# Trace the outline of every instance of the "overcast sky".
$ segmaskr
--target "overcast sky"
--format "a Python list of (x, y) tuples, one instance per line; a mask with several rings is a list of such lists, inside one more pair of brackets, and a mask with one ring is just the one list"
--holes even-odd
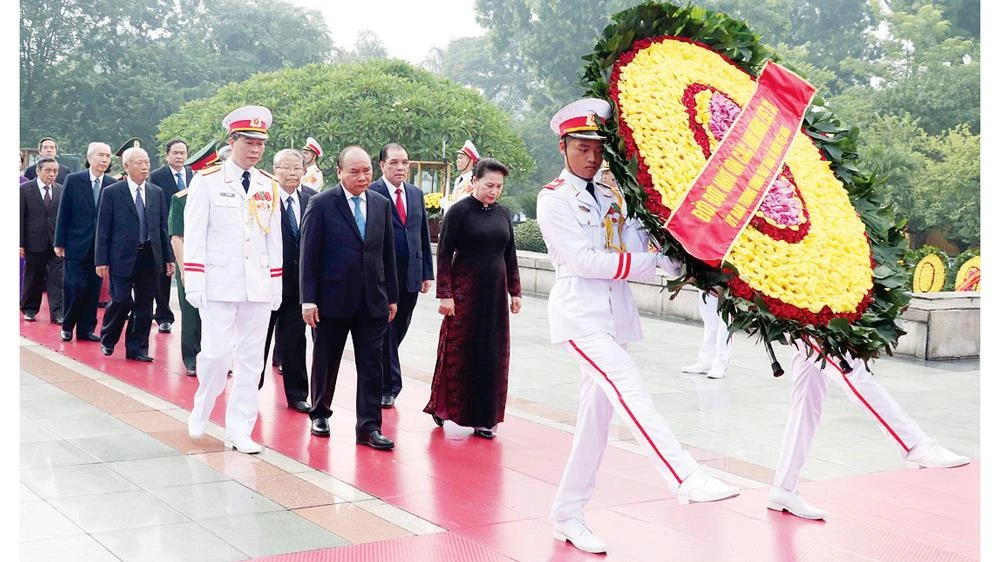
[(289, 0), (294, 4), (317, 10), (323, 13), (332, 35), (333, 42), (342, 49), (351, 50), (359, 30), (366, 28), (371, 29), (380, 39), (391, 57), (403, 59), (417, 64), (423, 61), (432, 47), (445, 47), (451, 39), (484, 34), (484, 30), (475, 22), (474, 0)]

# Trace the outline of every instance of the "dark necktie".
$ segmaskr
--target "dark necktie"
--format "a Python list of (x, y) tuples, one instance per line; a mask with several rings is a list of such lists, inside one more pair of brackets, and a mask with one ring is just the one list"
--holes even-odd
[(295, 239), (298, 239), (299, 235), (299, 227), (295, 215), (293, 208), (293, 197), (288, 197), (287, 201), (286, 210), (291, 231)]
[(249, 171), (244, 171), (242, 175), (242, 184), (246, 194), (248, 193), (250, 184), (250, 175)]
[(149, 240), (145, 209), (142, 196), (142, 190), (137, 188), (135, 203), (137, 212), (139, 219), (139, 238), (140, 244)]
[(44, 185), (44, 191), (43, 202), (47, 211), (50, 209), (52, 200), (51, 202), (50, 186)]
[(186, 185), (184, 179), (184, 175), (180, 172), (175, 173), (176, 182), (178, 190), (182, 190), (186, 188)]
[(395, 203), (397, 211), (400, 217), (401, 222), (405, 227), (406, 221), (406, 212), (404, 203), (402, 199), (402, 188), (396, 188), (396, 199)]
[(593, 183), (591, 182), (587, 182), (586, 186), (586, 190), (591, 194), (595, 201), (595, 202), (598, 201), (595, 191), (595, 187)]

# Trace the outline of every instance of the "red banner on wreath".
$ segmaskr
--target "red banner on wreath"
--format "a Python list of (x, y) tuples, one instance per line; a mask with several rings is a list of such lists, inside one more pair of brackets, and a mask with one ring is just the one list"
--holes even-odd
[(706, 164), (681, 203), (673, 212), (666, 227), (690, 255), (714, 267), (721, 264), (736, 239), (755, 214), (767, 190), (780, 171), (815, 91), (809, 83), (781, 66), (768, 61), (758, 78), (755, 92)]

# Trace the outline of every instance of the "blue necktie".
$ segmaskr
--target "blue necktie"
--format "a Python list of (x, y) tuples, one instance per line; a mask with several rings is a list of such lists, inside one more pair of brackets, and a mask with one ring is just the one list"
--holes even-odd
[(299, 227), (295, 215), (293, 208), (293, 200), (291, 196), (287, 200), (286, 210), (291, 231), (295, 239), (298, 239), (299, 235)]
[(180, 172), (175, 173), (175, 174), (178, 190), (182, 190), (186, 188), (186, 185), (184, 179), (184, 175)]
[(139, 219), (139, 239), (140, 243), (148, 241), (149, 237), (144, 204), (143, 202), (141, 189), (137, 189), (135, 203), (137, 212)]
[(95, 178), (93, 182), (93, 189), (94, 203), (96, 208), (98, 202), (100, 191), (101, 186), (100, 185), (101, 181), (100, 178)]
[(365, 229), (366, 221), (361, 209), (361, 196), (353, 196), (352, 200), (354, 204), (354, 216), (363, 242), (365, 238)]

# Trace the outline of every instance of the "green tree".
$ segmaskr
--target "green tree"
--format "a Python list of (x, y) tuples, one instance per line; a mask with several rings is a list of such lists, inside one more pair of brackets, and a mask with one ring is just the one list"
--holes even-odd
[(958, 242), (963, 246), (978, 245), (980, 238), (980, 136), (971, 133), (968, 126), (960, 126), (940, 136), (932, 138), (928, 145), (928, 158), (920, 175), (918, 192), (927, 205), (923, 211), (925, 222), (932, 228), (941, 228), (949, 239)]
[[(225, 137), (219, 120), (234, 108), (244, 104), (257, 103), (268, 107), (274, 115), (264, 167), (268, 167), (270, 155), (277, 149), (301, 145), (307, 135), (315, 137), (332, 155), (348, 144), (359, 144), (374, 155), (386, 142), (398, 142), (406, 148), (412, 160), (441, 160), (442, 138), (447, 135), (446, 155), (450, 156), (459, 149), (466, 138), (475, 138), (481, 154), (497, 157), (511, 168), (510, 184), (517, 184), (533, 172), (535, 165), (525, 150), (523, 141), (514, 132), (508, 117), (476, 92), (398, 60), (372, 60), (353, 64), (317, 64), (256, 75), (244, 82), (225, 86), (211, 97), (186, 103), (178, 112), (163, 120), (158, 136), (161, 143), (174, 135), (189, 139), (194, 147)], [(319, 163), (326, 173), (333, 174), (336, 162), (335, 157), (327, 157)]]
[(20, 82), (21, 142), (30, 146), (41, 136), (50, 135), (59, 139), (61, 152), (82, 152), (90, 140), (102, 140), (114, 145), (132, 136), (139, 136), (151, 146), (160, 120), (178, 109), (184, 101), (211, 94), (230, 80), (241, 80), (257, 72), (327, 60), (332, 44), (320, 12), (300, 9), (285, 1), (249, 0), (195, 0), (128, 2), (121, 0), (25, 0), (21, 3)]

